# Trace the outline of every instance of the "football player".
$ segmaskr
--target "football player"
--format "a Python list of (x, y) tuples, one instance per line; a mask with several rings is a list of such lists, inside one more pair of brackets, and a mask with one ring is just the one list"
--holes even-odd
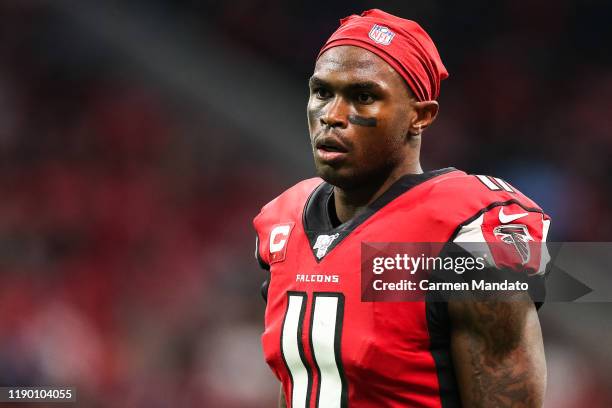
[(449, 76), (430, 37), (418, 24), (376, 9), (345, 18), (321, 49), (309, 84), (310, 90), (307, 112), (311, 143), (318, 177), (300, 182), (263, 207), (253, 222), (257, 233), (256, 255), (260, 265), (271, 273), (263, 288), (267, 302), (262, 340), (266, 361), (281, 382), (280, 406), (295, 408), (372, 407), (541, 407), (547, 378), (541, 331), (535, 304), (527, 292), (517, 291), (511, 302), (494, 299), (396, 302), (363, 302), (361, 283), (361, 245), (365, 242), (480, 242), (514, 246), (523, 259), (516, 272), (541, 274), (542, 257), (535, 259), (536, 267), (529, 269), (529, 252), (522, 242), (545, 242), (550, 218), (531, 200), (500, 178), (470, 175), (453, 168), (423, 171), (419, 159), (422, 132), (437, 118), (440, 81)]

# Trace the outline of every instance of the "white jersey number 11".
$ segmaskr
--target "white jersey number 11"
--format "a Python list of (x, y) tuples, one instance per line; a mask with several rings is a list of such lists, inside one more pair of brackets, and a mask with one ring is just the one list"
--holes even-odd
[(344, 294), (334, 292), (313, 292), (311, 315), (309, 321), (309, 339), (303, 339), (303, 333), (304, 317), (309, 296), (304, 292), (287, 292), (287, 308), (283, 324), (281, 338), (281, 349), (284, 362), (290, 374), (292, 383), (290, 400), (292, 408), (309, 408), (313, 385), (313, 368), (306, 359), (304, 351), (304, 341), (309, 341), (310, 349), (313, 355), (314, 365), (319, 381), (316, 396), (316, 407), (335, 408), (347, 408), (348, 390), (348, 384), (343, 372), (340, 351), (343, 318), (344, 312)]

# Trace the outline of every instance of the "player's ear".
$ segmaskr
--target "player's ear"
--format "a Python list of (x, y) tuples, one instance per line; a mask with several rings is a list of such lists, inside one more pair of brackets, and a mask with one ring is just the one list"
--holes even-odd
[(439, 108), (438, 101), (416, 101), (412, 103), (415, 115), (413, 115), (413, 119), (410, 125), (410, 133), (413, 135), (418, 135), (434, 121), (437, 115)]

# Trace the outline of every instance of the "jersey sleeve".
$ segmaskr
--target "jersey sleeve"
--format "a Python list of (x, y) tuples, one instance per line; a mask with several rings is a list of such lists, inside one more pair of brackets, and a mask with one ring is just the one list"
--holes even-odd
[(255, 250), (254, 254), (257, 261), (261, 269), (268, 270), (270, 269), (270, 265), (263, 258), (260, 252), (260, 242), (259, 237), (260, 236), (256, 235), (255, 244)]
[(495, 202), (483, 209), (473, 217), (462, 224), (452, 242), (463, 248), (475, 256), (482, 256), (487, 266), (497, 269), (509, 269), (516, 272), (525, 273), (530, 276), (544, 274), (550, 258), (546, 245), (546, 240), (550, 225), (550, 219), (541, 209), (523, 204), (517, 200), (502, 202)]
[[(270, 265), (265, 262), (260, 253), (259, 237), (256, 234), (255, 246), (255, 250), (254, 254), (257, 261), (260, 267), (261, 268), (268, 271), (270, 270)], [(262, 283), (260, 287), (260, 292), (263, 299), (267, 304), (268, 293), (268, 289), (270, 281), (269, 274)]]

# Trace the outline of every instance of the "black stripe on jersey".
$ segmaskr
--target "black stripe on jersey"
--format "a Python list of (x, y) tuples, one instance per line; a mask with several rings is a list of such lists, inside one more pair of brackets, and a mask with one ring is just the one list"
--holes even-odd
[(312, 377), (312, 370), (306, 360), (302, 339), (304, 318), (307, 304), (307, 296), (306, 292), (292, 291), (287, 291), (287, 295), (286, 300), (287, 304), (281, 328), (280, 345), (280, 350), (282, 359), (290, 378), (291, 386), (291, 393), (290, 398), (287, 404), (292, 406), (293, 396), (294, 380), (286, 360), (283, 350), (283, 337), (284, 329), (289, 308), (289, 300), (290, 296), (299, 296), (303, 298), (298, 321), (297, 336), (298, 351), (302, 362), (307, 372), (308, 381), (307, 386), (308, 394), (307, 392), (305, 407), (310, 407), (310, 397), (313, 378)]
[(314, 349), (313, 338), (313, 325), (314, 317), (316, 296), (321, 292), (313, 292), (313, 300), (311, 308), (311, 312), (309, 328), (309, 344), (310, 350), (316, 371), (317, 375), (317, 390), (316, 394), (315, 407), (319, 407), (319, 400), (321, 385), (321, 371), (319, 365), (316, 360)]
[(474, 221), (484, 213), (489, 211), (494, 208), (500, 206), (505, 206), (511, 204), (517, 204), (526, 211), (531, 212), (537, 212), (543, 214), (545, 213), (539, 208), (527, 206), (515, 199), (511, 199), (506, 201), (500, 202), (494, 202), (485, 207), (480, 210), (474, 215), (458, 225), (449, 239), (448, 242), (452, 242), (456, 238), (460, 231), (462, 227)]
[(429, 291), (426, 297), (426, 318), (430, 340), (430, 352), (434, 360), (438, 382), (441, 408), (458, 408), (462, 406), (452, 358), (450, 332), (451, 325), (450, 318), (448, 314), (448, 304), (437, 300), (434, 293)]
[[(352, 219), (338, 226), (334, 226), (330, 218), (329, 209), (330, 201), (333, 197), (334, 186), (326, 182), (321, 183), (311, 194), (307, 200), (303, 212), (302, 221), (314, 257), (317, 263), (321, 262), (339, 243), (355, 229), (382, 208), (398, 197), (412, 188), (433, 178), (457, 170), (450, 167), (417, 174), (408, 174), (401, 177), (386, 191), (360, 214)], [(330, 235), (338, 233), (338, 237), (332, 241), (322, 259), (317, 258), (314, 246), (319, 235)]]
[(342, 384), (341, 399), (341, 408), (348, 408), (348, 381), (346, 377), (342, 362), (341, 349), (341, 341), (343, 329), (344, 306), (345, 298), (343, 292), (313, 292), (313, 300), (311, 308), (311, 313), (309, 329), (309, 344), (314, 364), (317, 371), (317, 376), (318, 380), (315, 407), (319, 407), (319, 401), (321, 386), (321, 371), (316, 359), (314, 352), (313, 337), (312, 333), (315, 307), (317, 297), (334, 297), (338, 298), (338, 302), (336, 316), (336, 321), (334, 337), (334, 354), (336, 358), (336, 363)]

